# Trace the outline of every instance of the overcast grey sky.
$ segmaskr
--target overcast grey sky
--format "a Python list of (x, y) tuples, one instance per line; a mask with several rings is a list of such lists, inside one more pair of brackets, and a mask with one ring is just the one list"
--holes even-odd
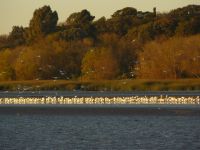
[(157, 7), (157, 10), (161, 12), (165, 11), (166, 12), (173, 9), (191, 4), (196, 4), (200, 5), (200, 0), (0, 0), (0, 20), (1, 18), (0, 27), (0, 34), (5, 34), (9, 33), (12, 29), (12, 25), (24, 26), (28, 26), (29, 22), (32, 17), (34, 10), (45, 5), (50, 5), (52, 9), (57, 11), (59, 16), (59, 22), (64, 22), (71, 13), (79, 11), (83, 9), (88, 9), (92, 15), (96, 16), (96, 20), (102, 16), (109, 18), (115, 11), (123, 8), (128, 6), (137, 8), (138, 10), (147, 11), (152, 11), (153, 7)]

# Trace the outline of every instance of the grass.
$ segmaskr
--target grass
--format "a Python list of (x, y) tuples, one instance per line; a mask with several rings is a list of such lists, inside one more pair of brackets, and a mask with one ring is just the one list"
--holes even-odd
[(168, 80), (140, 80), (136, 79), (134, 80), (130, 80), (126, 79), (128, 80), (114, 80), (92, 81), (84, 81), (60, 80), (41, 80), (19, 81), (0, 81), (0, 90), (5, 91), (12, 91), (23, 90), (27, 91), (46, 90), (64, 90), (71, 91), (75, 90), (96, 91), (168, 91), (189, 90), (200, 90), (200, 79), (190, 79)]

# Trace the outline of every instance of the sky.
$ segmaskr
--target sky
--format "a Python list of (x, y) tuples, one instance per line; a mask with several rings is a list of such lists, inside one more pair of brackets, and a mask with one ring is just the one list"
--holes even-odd
[(34, 10), (41, 7), (45, 5), (49, 5), (52, 9), (57, 11), (59, 18), (59, 22), (64, 22), (71, 13), (78, 12), (84, 9), (88, 9), (92, 15), (96, 16), (96, 20), (104, 15), (107, 19), (116, 11), (125, 7), (133, 7), (138, 9), (136, 10), (148, 11), (152, 11), (153, 7), (157, 7), (157, 11), (162, 12), (167, 12), (173, 9), (191, 4), (195, 4), (200, 5), (200, 0), (0, 0), (0, 34), (8, 34), (12, 30), (12, 26), (16, 25), (19, 26), (24, 26), (24, 27), (28, 26), (29, 22), (33, 15)]

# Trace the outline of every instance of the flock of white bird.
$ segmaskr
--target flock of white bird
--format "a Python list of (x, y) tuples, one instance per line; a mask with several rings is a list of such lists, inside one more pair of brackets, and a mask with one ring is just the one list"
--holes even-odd
[(65, 97), (47, 97), (37, 98), (31, 97), (27, 98), (23, 97), (15, 98), (0, 98), (0, 104), (200, 104), (200, 98), (199, 96), (195, 97), (167, 97), (169, 96), (162, 97), (164, 96), (156, 97), (140, 97), (136, 96), (130, 97), (86, 97), (76, 97), (76, 96), (71, 98)]

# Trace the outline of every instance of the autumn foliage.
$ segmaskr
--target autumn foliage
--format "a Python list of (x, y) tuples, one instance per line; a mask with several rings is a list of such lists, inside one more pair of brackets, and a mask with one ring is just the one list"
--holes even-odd
[(139, 78), (162, 79), (167, 79), (188, 78), (199, 78), (200, 76), (200, 37), (198, 34), (197, 36), (185, 37), (175, 37), (165, 41), (154, 41), (149, 43), (145, 45), (143, 51), (139, 53), (139, 63), (135, 69), (136, 69), (137, 75)]
[(100, 48), (98, 49), (92, 49), (87, 52), (82, 62), (82, 69), (83, 77), (84, 79), (93, 80), (111, 79), (115, 79), (117, 77), (118, 73), (118, 63), (111, 50), (104, 48)]
[(0, 35), (0, 80), (40, 80), (63, 79), (96, 80), (138, 78), (155, 79), (200, 78), (200, 17), (200, 6), (196, 5), (190, 5), (185, 7), (176, 9), (166, 13), (157, 13), (154, 8), (154, 12), (143, 12), (131, 7), (127, 7), (117, 11), (109, 18), (104, 17), (97, 19), (87, 10), (83, 10), (79, 12), (74, 12), (63, 22), (58, 23), (58, 16), (57, 12), (52, 10), (49, 5), (35, 10), (31, 19), (28, 27), (24, 27), (14, 26), (11, 32), (7, 35)]

